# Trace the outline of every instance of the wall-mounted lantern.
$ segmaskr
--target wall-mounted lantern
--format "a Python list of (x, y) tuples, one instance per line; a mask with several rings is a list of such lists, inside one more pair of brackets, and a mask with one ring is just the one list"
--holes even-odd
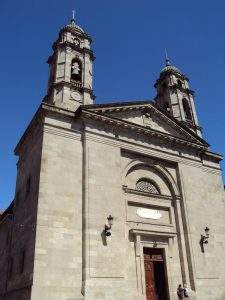
[(201, 235), (200, 243), (201, 247), (201, 250), (204, 254), (204, 244), (207, 244), (208, 243), (209, 235), (209, 230), (210, 230), (207, 226), (205, 229), (205, 235)]
[(113, 219), (114, 219), (110, 214), (107, 218), (108, 222), (108, 225), (105, 225), (105, 236), (111, 236), (111, 231), (110, 233), (113, 223)]

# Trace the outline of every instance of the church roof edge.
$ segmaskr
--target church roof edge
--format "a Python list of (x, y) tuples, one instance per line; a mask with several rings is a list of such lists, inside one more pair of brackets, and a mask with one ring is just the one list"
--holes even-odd
[(147, 104), (151, 104), (155, 103), (151, 100), (133, 100), (129, 101), (125, 101), (111, 102), (95, 104), (87, 105), (83, 105), (80, 107), (87, 109), (103, 108), (107, 108), (121, 106), (121, 107), (126, 106), (134, 106)]
[(148, 106), (149, 104), (151, 105), (163, 115), (168, 118), (172, 121), (177, 125), (184, 129), (186, 131), (191, 135), (193, 136), (203, 144), (207, 147), (211, 147), (210, 146), (205, 140), (200, 137), (194, 132), (171, 115), (166, 113), (155, 106), (155, 102), (151, 100), (145, 100), (137, 101), (138, 100), (134, 101), (114, 102), (102, 104), (82, 105), (81, 108), (89, 110), (102, 109), (100, 108), (107, 109), (120, 107), (133, 106), (133, 107), (137, 106), (139, 107), (143, 105), (144, 106)]
[[(43, 102), (41, 104), (38, 108), (35, 114), (20, 140), (15, 149), (15, 154), (19, 155), (20, 151), (20, 147), (24, 145), (23, 144), (27, 136), (35, 125), (37, 120), (43, 117), (46, 113), (50, 112), (51, 113), (62, 114), (66, 117), (74, 119), (74, 118), (78, 118), (83, 114), (89, 113), (94, 114), (99, 117), (101, 116), (111, 118), (103, 113), (97, 113), (93, 110), (100, 108), (106, 109), (115, 108), (119, 106), (122, 108), (126, 106), (130, 109), (135, 109), (135, 105), (139, 109), (144, 109), (148, 107), (157, 111), (161, 116), (169, 119), (185, 130), (189, 135), (192, 135), (192, 138), (198, 139), (199, 142), (193, 140), (188, 145), (196, 147), (202, 150), (205, 155), (219, 162), (223, 159), (223, 156), (217, 153), (212, 152), (209, 148), (210, 146), (206, 141), (201, 138), (188, 128), (171, 116), (169, 116), (155, 107), (154, 102), (149, 100), (143, 100), (141, 101), (117, 102), (101, 104), (87, 105), (83, 105), (78, 108), (76, 112), (65, 109), (58, 107), (53, 106), (47, 103)], [(123, 120), (117, 120), (120, 122), (126, 122)], [(160, 131), (158, 134), (163, 135)], [(157, 134), (158, 133), (155, 130), (154, 132)], [(201, 143), (198, 145), (196, 144)]]
[(13, 213), (14, 201), (14, 199), (4, 211), (1, 211), (0, 216), (0, 224), (2, 221), (7, 215), (11, 215)]

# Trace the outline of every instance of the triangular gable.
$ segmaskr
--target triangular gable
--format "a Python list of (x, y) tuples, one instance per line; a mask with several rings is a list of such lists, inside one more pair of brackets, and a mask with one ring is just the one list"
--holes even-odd
[(95, 113), (123, 121), (127, 123), (133, 124), (156, 131), (162, 133), (194, 143), (196, 143), (208, 147), (209, 145), (192, 131), (175, 119), (165, 114), (157, 109), (154, 104), (148, 101), (143, 101), (141, 102), (136, 102), (116, 103), (104, 104), (89, 106), (84, 106), (84, 108)]

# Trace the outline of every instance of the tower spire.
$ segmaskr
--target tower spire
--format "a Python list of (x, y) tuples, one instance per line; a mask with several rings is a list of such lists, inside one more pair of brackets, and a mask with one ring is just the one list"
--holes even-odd
[(171, 64), (170, 60), (168, 56), (167, 50), (165, 47), (165, 58), (166, 66), (170, 66)]
[(53, 45), (53, 54), (49, 57), (48, 61), (50, 69), (48, 91), (45, 101), (57, 106), (72, 110), (76, 110), (80, 104), (93, 104), (94, 98), (92, 87), (92, 64), (94, 60), (94, 55), (91, 49), (91, 37), (79, 26), (75, 23), (75, 10), (72, 10), (72, 18), (69, 24), (62, 28), (59, 33), (59, 37)]
[(75, 17), (76, 11), (74, 10), (72, 10), (72, 21), (76, 22), (75, 21)]
[(75, 17), (76, 11), (74, 10), (72, 10), (72, 16), (71, 23), (69, 23), (73, 26), (75, 26), (76, 20), (75, 22)]
[(157, 79), (155, 86), (157, 90), (157, 95), (155, 99), (157, 107), (166, 112), (171, 114), (176, 119), (181, 122), (192, 130), (200, 136), (201, 136), (201, 129), (198, 124), (198, 121), (194, 101), (194, 92), (189, 88), (188, 79), (178, 68), (171, 64), (166, 49), (165, 50), (165, 54), (166, 66), (161, 70), (159, 79)]

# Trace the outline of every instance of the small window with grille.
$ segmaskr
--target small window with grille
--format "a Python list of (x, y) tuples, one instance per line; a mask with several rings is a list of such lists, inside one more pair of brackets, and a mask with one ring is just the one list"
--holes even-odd
[(136, 190), (149, 193), (156, 194), (160, 194), (160, 191), (156, 184), (153, 183), (153, 182), (146, 178), (141, 178), (143, 179), (139, 179), (136, 184)]

